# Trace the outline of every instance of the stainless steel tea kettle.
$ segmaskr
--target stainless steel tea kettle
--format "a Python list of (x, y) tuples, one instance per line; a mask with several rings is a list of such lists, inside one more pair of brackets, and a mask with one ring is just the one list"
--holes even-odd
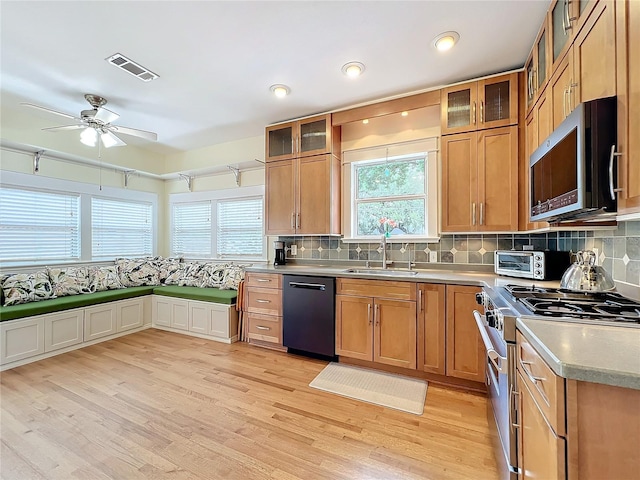
[(616, 289), (615, 284), (610, 274), (600, 266), (595, 265), (596, 259), (596, 254), (592, 251), (589, 250), (585, 251), (578, 251), (576, 254), (576, 260), (564, 273), (560, 284), (561, 288), (570, 290), (581, 291), (611, 291)]

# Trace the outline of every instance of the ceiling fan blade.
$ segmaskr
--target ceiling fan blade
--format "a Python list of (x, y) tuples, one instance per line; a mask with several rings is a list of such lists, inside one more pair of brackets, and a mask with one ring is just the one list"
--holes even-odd
[(101, 140), (106, 149), (115, 146), (126, 146), (126, 143), (117, 136), (108, 130), (107, 132), (101, 134)]
[(70, 125), (51, 127), (44, 128), (41, 130), (52, 131), (64, 131), (82, 129), (87, 127), (87, 125), (85, 124), (73, 124), (75, 125)]
[(119, 133), (142, 138), (152, 141), (157, 141), (157, 133), (121, 126), (111, 125), (110, 128), (115, 129), (115, 131)]
[(45, 107), (29, 103), (23, 102), (21, 102), (20, 105), (38, 109), (43, 111), (61, 116), (72, 119), (80, 120), (80, 119), (73, 115), (61, 112)]
[(99, 107), (93, 119), (103, 122), (104, 124), (108, 124), (118, 119), (120, 115), (103, 107)]

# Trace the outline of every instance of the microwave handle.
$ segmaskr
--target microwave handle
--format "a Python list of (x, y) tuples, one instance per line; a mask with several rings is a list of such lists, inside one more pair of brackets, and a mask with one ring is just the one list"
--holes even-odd
[(616, 148), (615, 143), (611, 148), (609, 163), (609, 188), (612, 201), (616, 199), (615, 193), (623, 190), (620, 188), (614, 188), (614, 174), (613, 170), (615, 157), (621, 156), (623, 154), (615, 152)]

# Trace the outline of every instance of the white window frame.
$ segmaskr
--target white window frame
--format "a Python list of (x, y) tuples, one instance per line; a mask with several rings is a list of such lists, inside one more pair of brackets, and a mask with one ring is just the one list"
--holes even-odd
[[(92, 253), (92, 246), (91, 197), (94, 196), (123, 201), (138, 201), (152, 204), (153, 236), (152, 245), (153, 255), (157, 255), (158, 235), (158, 195), (154, 193), (107, 186), (98, 187), (98, 185), (68, 180), (51, 178), (16, 172), (2, 171), (0, 178), (0, 187), (8, 187), (24, 189), (48, 191), (56, 193), (72, 193), (80, 195), (80, 229), (81, 233), (80, 260), (54, 263), (58, 265), (84, 263), (104, 263), (106, 259), (99, 259), (95, 260), (91, 257)], [(2, 267), (14, 267), (36, 265), (53, 265), (52, 261), (4, 262)]]
[[(420, 157), (425, 157), (425, 216), (426, 220), (425, 231), (424, 235), (392, 235), (386, 239), (390, 243), (420, 242), (431, 243), (439, 241), (439, 217), (440, 213), (439, 204), (439, 156), (437, 146), (437, 138), (431, 138), (391, 145), (347, 151), (343, 152), (342, 184), (343, 188), (343, 202), (342, 206), (344, 243), (369, 243), (377, 241), (381, 235), (357, 236), (357, 201), (355, 197), (357, 192), (357, 178), (355, 172), (358, 165), (371, 164), (413, 159)], [(416, 198), (416, 195), (388, 197), (389, 201)], [(388, 155), (390, 151), (395, 152), (392, 156)]]
[[(262, 257), (250, 258), (241, 256), (235, 257), (219, 257), (217, 250), (217, 202), (236, 199), (261, 198), (263, 207), (263, 215), (266, 215), (265, 208), (264, 199), (265, 185), (244, 187), (209, 191), (169, 194), (170, 229), (169, 248), (173, 250), (173, 236), (174, 228), (173, 205), (177, 203), (191, 203), (211, 201), (211, 240), (212, 244), (211, 249), (211, 255), (206, 257), (201, 257), (204, 259), (225, 260), (246, 262), (267, 260), (267, 241), (264, 231), (264, 221), (262, 233), (263, 239)], [(173, 255), (174, 251), (169, 253)]]

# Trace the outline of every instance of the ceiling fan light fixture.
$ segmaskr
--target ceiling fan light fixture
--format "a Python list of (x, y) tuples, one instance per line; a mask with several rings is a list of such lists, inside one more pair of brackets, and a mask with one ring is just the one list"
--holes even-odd
[(342, 66), (342, 73), (350, 78), (356, 78), (360, 76), (364, 72), (365, 68), (364, 64), (357, 62), (349, 62)]
[(91, 147), (95, 147), (97, 142), (98, 135), (97, 131), (92, 127), (87, 127), (82, 131), (80, 135), (80, 139), (83, 144)]
[(275, 84), (270, 87), (270, 91), (277, 97), (279, 98), (283, 98), (287, 96), (290, 92), (290, 88), (288, 86), (281, 84)]
[(449, 31), (443, 33), (439, 35), (433, 40), (433, 44), (436, 49), (440, 51), (446, 51), (452, 48), (458, 41), (460, 37), (458, 33), (454, 31)]

